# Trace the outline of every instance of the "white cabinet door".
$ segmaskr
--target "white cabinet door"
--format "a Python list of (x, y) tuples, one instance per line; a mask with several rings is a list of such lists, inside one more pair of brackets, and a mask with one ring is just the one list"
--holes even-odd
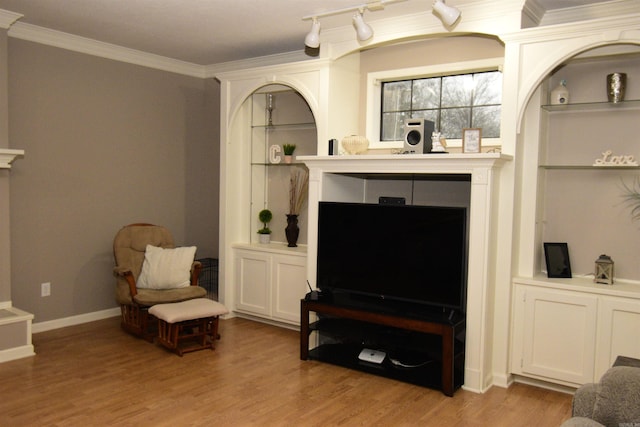
[(307, 292), (306, 275), (306, 259), (302, 257), (297, 256), (273, 255), (272, 284), (273, 310), (272, 314), (275, 319), (294, 322), (299, 325), (300, 319), (300, 301)]
[(640, 300), (614, 297), (602, 297), (599, 307), (598, 344), (596, 351), (596, 367), (595, 378), (600, 378), (613, 363), (618, 355), (640, 358)]
[(564, 381), (578, 385), (593, 381), (595, 352), (597, 312), (597, 298), (594, 296), (556, 290), (527, 287), (523, 287), (522, 296), (524, 304), (522, 372), (554, 380)]
[(254, 314), (271, 316), (271, 305), (270, 301), (271, 287), (270, 283), (271, 271), (271, 258), (269, 254), (261, 252), (236, 250), (236, 309)]

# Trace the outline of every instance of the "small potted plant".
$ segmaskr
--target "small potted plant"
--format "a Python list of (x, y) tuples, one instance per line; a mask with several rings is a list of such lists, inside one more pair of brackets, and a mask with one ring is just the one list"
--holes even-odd
[(272, 220), (273, 216), (271, 211), (267, 209), (263, 209), (258, 213), (259, 220), (264, 226), (256, 232), (259, 234), (259, 239), (260, 243), (266, 244), (270, 243), (270, 237), (271, 231), (268, 226), (268, 223)]
[(293, 154), (296, 148), (296, 144), (283, 144), (283, 150), (285, 158), (285, 163), (291, 163)]

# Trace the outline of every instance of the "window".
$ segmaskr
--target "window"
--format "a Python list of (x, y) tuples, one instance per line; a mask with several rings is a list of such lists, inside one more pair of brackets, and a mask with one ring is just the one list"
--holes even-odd
[(481, 72), (390, 81), (382, 81), (379, 141), (398, 141), (403, 139), (404, 119), (409, 118), (424, 118), (434, 122), (437, 129), (448, 139), (461, 139), (463, 128), (482, 128), (483, 138), (500, 138), (501, 99), (502, 95), (502, 73), (498, 70)]

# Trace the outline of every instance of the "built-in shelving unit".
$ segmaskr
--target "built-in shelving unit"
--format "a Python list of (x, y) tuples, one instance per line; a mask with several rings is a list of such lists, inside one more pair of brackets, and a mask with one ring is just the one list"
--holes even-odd
[[(540, 138), (537, 162), (537, 190), (525, 196), (535, 199), (536, 217), (535, 225), (533, 274), (529, 277), (514, 277), (513, 282), (512, 353), (511, 370), (516, 375), (563, 386), (578, 387), (584, 383), (597, 381), (619, 355), (640, 357), (640, 350), (636, 337), (640, 321), (640, 271), (637, 266), (637, 254), (640, 250), (640, 227), (632, 219), (624, 195), (638, 178), (640, 167), (622, 163), (624, 157), (632, 156), (636, 162), (640, 157), (638, 113), (640, 109), (639, 90), (628, 87), (629, 100), (617, 103), (607, 102), (605, 80), (607, 74), (613, 72), (627, 72), (630, 79), (640, 74), (640, 55), (599, 57), (595, 55), (588, 60), (571, 61), (558, 68), (556, 74), (549, 76), (546, 87), (554, 87), (561, 78), (569, 81), (571, 105), (540, 105)], [(543, 242), (564, 242), (568, 244), (572, 278), (547, 278)], [(594, 283), (595, 260), (602, 254), (610, 255), (615, 263), (614, 285), (606, 285)], [(616, 155), (620, 164), (595, 164)], [(521, 233), (529, 232), (523, 226)]]
[[(273, 232), (271, 240), (277, 242), (286, 242), (284, 231), (288, 209), (289, 182), (292, 168), (306, 168), (303, 162), (295, 161), (298, 156), (315, 154), (317, 149), (317, 138), (314, 117), (304, 99), (296, 92), (289, 88), (279, 85), (268, 85), (251, 96), (252, 109), (251, 122), (251, 229), (252, 243), (257, 240), (257, 231), (262, 225), (256, 221), (258, 212), (263, 209), (270, 209), (275, 217), (269, 225)], [(282, 146), (285, 144), (295, 144), (296, 148), (291, 163), (286, 163)], [(306, 244), (306, 223), (303, 219), (306, 215), (306, 209), (301, 215), (300, 225), (301, 229), (299, 244)]]

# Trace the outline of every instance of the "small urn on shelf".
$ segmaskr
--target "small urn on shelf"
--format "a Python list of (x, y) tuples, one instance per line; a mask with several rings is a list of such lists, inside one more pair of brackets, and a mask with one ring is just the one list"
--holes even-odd
[(608, 75), (607, 76), (607, 91), (608, 101), (614, 103), (618, 103), (624, 100), (626, 85), (626, 79), (627, 75), (624, 73), (613, 73)]
[(550, 100), (551, 105), (558, 105), (567, 104), (569, 101), (569, 92), (566, 86), (567, 84), (566, 80), (562, 79), (556, 88), (551, 91)]

